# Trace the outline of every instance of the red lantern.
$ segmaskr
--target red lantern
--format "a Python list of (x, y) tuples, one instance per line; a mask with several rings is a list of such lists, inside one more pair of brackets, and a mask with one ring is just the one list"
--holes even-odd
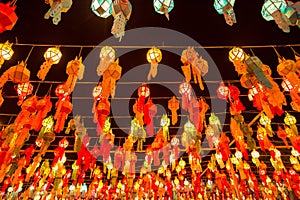
[(217, 94), (218, 98), (222, 99), (227, 100), (229, 96), (229, 87), (224, 84), (224, 82), (221, 82), (220, 85), (217, 90)]
[(17, 92), (19, 97), (18, 106), (20, 106), (23, 102), (26, 97), (27, 96), (31, 94), (32, 94), (33, 89), (33, 85), (28, 82), (24, 83), (21, 83), (17, 85)]
[(180, 84), (179, 88), (179, 92), (182, 96), (182, 107), (184, 110), (188, 110), (189, 104), (189, 102), (191, 98), (191, 93), (192, 89), (191, 85), (187, 82), (184, 82)]
[(9, 2), (5, 4), (4, 3), (0, 3), (0, 33), (1, 33), (7, 30), (12, 30), (13, 27), (16, 23), (18, 19), (18, 18), (15, 12), (16, 6), (11, 6), (11, 2)]
[(140, 105), (144, 105), (145, 103), (145, 99), (150, 96), (150, 90), (148, 86), (147, 85), (143, 85), (139, 87), (138, 90), (138, 94), (139, 98), (138, 102)]

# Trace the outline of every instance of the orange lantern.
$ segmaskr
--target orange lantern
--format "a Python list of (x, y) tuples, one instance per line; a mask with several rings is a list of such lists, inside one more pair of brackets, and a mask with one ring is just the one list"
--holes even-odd
[(19, 100), (17, 104), (19, 106), (21, 105), (26, 97), (27, 96), (31, 94), (32, 94), (33, 89), (33, 85), (28, 82), (24, 83), (21, 83), (17, 85), (17, 93), (19, 97)]
[(168, 102), (168, 107), (171, 111), (172, 115), (172, 125), (175, 125), (177, 123), (178, 119), (177, 111), (179, 108), (179, 102), (174, 95)]
[(7, 30), (12, 30), (12, 29), (16, 23), (18, 19), (18, 17), (15, 12), (16, 7), (14, 4), (13, 6), (11, 2), (9, 2), (5, 4), (4, 3), (0, 3), (0, 33), (1, 33)]

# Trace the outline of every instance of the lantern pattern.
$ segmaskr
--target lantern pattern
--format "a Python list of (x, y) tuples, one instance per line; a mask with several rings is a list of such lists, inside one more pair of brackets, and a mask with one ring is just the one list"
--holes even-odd
[(43, 81), (44, 81), (46, 76), (50, 69), (53, 64), (58, 64), (62, 56), (62, 54), (59, 48), (57, 47), (50, 47), (52, 48), (48, 48), (44, 54), (45, 61), (40, 67), (40, 69), (37, 74), (37, 77)]
[(91, 6), (92, 11), (98, 16), (103, 18), (107, 18), (112, 14), (113, 10), (113, 1), (111, 0), (93, 0)]
[(287, 6), (283, 13), (284, 13), (285, 16), (288, 20), (289, 25), (294, 26), (298, 26), (300, 28), (299, 20), (300, 18), (300, 2), (295, 2), (295, 3), (291, 1), (286, 1), (287, 5)]
[(99, 58), (100, 56), (100, 61), (98, 66), (97, 68), (97, 72), (98, 76), (102, 76), (104, 72), (108, 68), (110, 64), (114, 62), (115, 58), (115, 51), (112, 47), (108, 46), (104, 46), (103, 48), (102, 46), (100, 53)]
[(2, 3), (0, 3), (0, 20), (1, 18), (0, 25), (0, 33), (1, 33), (7, 30), (12, 30), (12, 29), (16, 23), (18, 19), (18, 17), (15, 12), (16, 6), (11, 3), (12, 2), (7, 2), (6, 4)]
[(14, 53), (14, 52), (12, 48), (12, 44), (7, 41), (5, 43), (1, 43), (0, 46), (0, 69), (3, 64), (5, 60), (10, 60), (12, 56)]
[(50, 4), (50, 8), (44, 16), (44, 19), (49, 19), (50, 17), (54, 19), (52, 19), (53, 24), (58, 25), (58, 24), (61, 20), (61, 13), (66, 12), (71, 8), (73, 2), (71, 1), (73, 0), (61, 0), (63, 1), (55, 0), (47, 0), (46, 3)]
[(114, 0), (113, 5), (113, 10), (114, 22), (112, 27), (111, 32), (117, 39), (118, 37), (120, 42), (122, 38), (125, 34), (125, 27), (127, 22), (130, 18), (132, 10), (132, 6), (129, 0)]
[(246, 74), (247, 72), (247, 66), (244, 62), (247, 56), (243, 49), (238, 47), (235, 47), (231, 49), (229, 53), (229, 60), (234, 64), (235, 68), (235, 69), (239, 75), (242, 74)]
[(82, 63), (82, 57), (78, 58), (76, 55), (76, 58), (73, 60), (69, 61), (66, 68), (66, 72), (68, 75), (67, 81), (64, 84), (64, 91), (69, 93), (69, 94), (73, 92), (75, 85), (77, 81), (77, 79), (82, 80), (83, 78), (85, 66)]
[(263, 5), (262, 10), (261, 8), (261, 13), (264, 19), (268, 21), (273, 20), (274, 20), (280, 29), (287, 33), (290, 32), (289, 23), (287, 18), (284, 14), (285, 11), (287, 7), (287, 5), (286, 1), (282, 0), (266, 0)]
[(146, 57), (148, 62), (151, 64), (149, 72), (147, 77), (148, 81), (150, 81), (152, 76), (152, 78), (155, 78), (157, 74), (157, 70), (158, 64), (162, 59), (162, 51), (161, 53), (160, 49), (154, 47), (150, 49), (149, 49), (147, 53), (147, 55)]
[(25, 82), (27, 83), (22, 83), (18, 84), (16, 89), (17, 91), (18, 97), (19, 95), (19, 100), (17, 104), (19, 106), (23, 103), (24, 99), (29, 95), (31, 95), (33, 90), (33, 85), (29, 83), (31, 82)]
[(226, 23), (231, 26), (235, 23), (236, 23), (236, 18), (235, 13), (233, 9), (233, 8), (235, 1), (236, 0), (215, 0), (214, 3), (214, 7), (219, 14), (223, 14), (225, 19)]
[(169, 21), (169, 12), (171, 12), (174, 7), (174, 0), (153, 0), (153, 5), (156, 12), (160, 14), (164, 14)]
[(202, 80), (202, 76), (205, 76), (208, 72), (208, 62), (200, 56), (200, 58), (198, 52), (197, 52), (193, 49), (195, 48), (189, 47), (187, 49), (183, 51), (181, 56), (181, 60), (184, 65), (184, 66), (181, 67), (184, 75), (187, 82), (190, 82), (191, 78), (191, 73), (192, 71), (194, 82), (197, 83), (198, 83), (201, 90), (204, 90), (204, 88)]

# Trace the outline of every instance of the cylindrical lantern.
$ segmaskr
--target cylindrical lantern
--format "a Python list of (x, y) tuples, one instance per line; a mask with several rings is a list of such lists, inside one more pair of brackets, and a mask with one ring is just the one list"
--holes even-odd
[(147, 57), (146, 55), (147, 60), (151, 65), (148, 75), (148, 80), (151, 80), (151, 76), (153, 78), (155, 78), (157, 74), (157, 70), (158, 64), (162, 59), (162, 51), (161, 53), (160, 49), (154, 47), (150, 49), (149, 49), (147, 53)]
[(165, 15), (169, 21), (169, 14), (167, 13), (171, 12), (174, 7), (174, 0), (154, 0), (153, 3), (154, 8), (157, 13), (161, 14), (165, 14)]
[(45, 60), (51, 62), (52, 64), (56, 64), (59, 63), (60, 60), (62, 56), (61, 50), (60, 52), (59, 48), (55, 47), (50, 47), (52, 48), (48, 48), (44, 54), (44, 56)]
[(93, 0), (91, 6), (92, 11), (98, 16), (103, 18), (107, 18), (108, 17), (112, 14), (113, 10), (113, 4), (112, 0)]

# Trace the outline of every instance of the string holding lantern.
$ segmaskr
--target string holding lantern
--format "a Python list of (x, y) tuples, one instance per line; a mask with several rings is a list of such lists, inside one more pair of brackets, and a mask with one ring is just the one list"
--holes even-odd
[(50, 69), (53, 64), (58, 64), (61, 59), (62, 55), (62, 54), (59, 48), (57, 47), (53, 47), (49, 48), (45, 51), (44, 56), (45, 61), (40, 67), (40, 69), (37, 74), (37, 77), (43, 81), (44, 81), (46, 76)]
[(68, 62), (66, 69), (66, 73), (69, 75), (66, 82), (64, 84), (64, 88), (65, 92), (68, 92), (69, 94), (73, 92), (77, 79), (82, 80), (83, 78), (85, 67), (82, 62), (82, 57), (79, 57), (78, 59), (77, 55), (75, 59)]
[(4, 3), (0, 3), (0, 33), (1, 33), (7, 30), (12, 30), (12, 29), (16, 23), (18, 19), (18, 17), (15, 12), (16, 7), (15, 4), (16, 1), (11, 1), (13, 2), (7, 2), (6, 4)]
[(231, 26), (235, 23), (236, 23), (236, 18), (235, 13), (233, 8), (234, 6), (235, 0), (215, 0), (214, 3), (214, 7), (216, 11), (220, 14), (223, 14), (225, 19), (226, 23)]
[(12, 43), (10, 43), (7, 41), (4, 43), (0, 43), (0, 68), (1, 68), (5, 60), (10, 60), (14, 53), (13, 49), (12, 48)]
[(18, 99), (17, 105), (20, 106), (23, 102), (25, 98), (29, 95), (31, 95), (33, 90), (33, 85), (29, 83), (31, 82), (25, 82), (27, 83), (22, 83), (18, 84), (16, 88), (18, 96), (19, 96), (19, 101)]
[(130, 18), (132, 10), (132, 6), (129, 0), (114, 0), (113, 5), (113, 12), (112, 14), (114, 18), (114, 22), (112, 27), (111, 32), (117, 39), (118, 37), (120, 42), (122, 38), (125, 34), (125, 27), (127, 23), (127, 22)]
[(73, 105), (72, 104), (70, 101), (69, 92), (66, 92), (64, 89), (64, 84), (59, 84), (55, 90), (56, 97), (57, 95), (59, 99), (55, 104), (56, 110), (54, 117), (54, 118), (56, 121), (55, 127), (54, 130), (56, 133), (60, 133), (64, 128), (65, 121), (70, 113), (72, 112)]
[(172, 115), (172, 121), (171, 119), (172, 125), (175, 125), (176, 124), (178, 120), (178, 116), (177, 111), (178, 110), (180, 105), (179, 106), (179, 102), (175, 96), (173, 96), (168, 102), (168, 107), (171, 111)]
[(93, 0), (91, 4), (91, 8), (94, 14), (95, 14), (100, 17), (104, 18), (108, 18), (112, 14), (113, 10), (113, 1), (111, 0)]
[(151, 64), (149, 72), (147, 78), (149, 82), (151, 79), (152, 78), (150, 77), (155, 78), (157, 74), (157, 70), (158, 64), (162, 59), (162, 54), (161, 50), (155, 47), (152, 47), (152, 48), (148, 50), (146, 57), (148, 62)]
[(53, 24), (58, 25), (58, 24), (61, 20), (61, 13), (66, 13), (71, 7), (73, 2), (71, 1), (73, 0), (46, 0), (45, 3), (50, 5), (50, 8), (44, 16), (44, 19), (49, 19), (50, 17), (54, 18), (52, 20)]
[(116, 61), (110, 64), (108, 68), (104, 71), (103, 76), (102, 84), (103, 92), (103, 96), (104, 98), (108, 98), (110, 95), (113, 99), (114, 98), (116, 85), (116, 81), (120, 79), (121, 78), (122, 68), (119, 64), (119, 60), (117, 59)]
[(261, 10), (261, 14), (263, 18), (267, 21), (269, 21), (274, 20), (278, 26), (279, 28), (283, 30), (283, 32), (289, 33), (290, 32), (289, 23), (287, 18), (284, 14), (285, 11), (287, 7), (287, 4), (285, 0), (266, 0), (263, 5)]
[(174, 7), (174, 0), (167, 0), (169, 1), (161, 0), (153, 0), (153, 5), (156, 12), (160, 14), (164, 14), (169, 21), (169, 11), (170, 13), (173, 9)]
[(97, 74), (98, 76), (102, 76), (104, 72), (109, 66), (109, 65), (113, 63), (115, 59), (115, 50), (110, 46), (106, 46), (102, 47), (99, 55), (100, 61), (98, 66), (97, 67)]

